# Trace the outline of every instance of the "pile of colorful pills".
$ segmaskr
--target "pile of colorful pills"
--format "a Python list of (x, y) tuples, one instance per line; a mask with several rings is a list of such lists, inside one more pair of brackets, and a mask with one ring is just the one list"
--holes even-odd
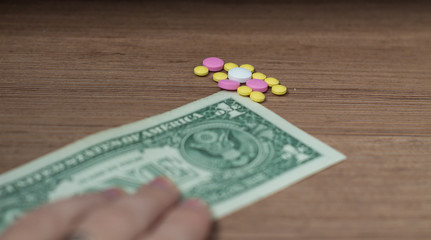
[[(203, 60), (203, 66), (198, 66), (193, 69), (196, 76), (204, 76), (208, 75), (210, 71), (215, 72), (212, 77), (214, 81), (218, 83), (218, 85), (221, 89), (233, 91), (237, 91), (239, 95), (249, 97), (256, 102), (262, 102), (266, 99), (264, 94), (270, 87), (273, 94), (278, 95), (283, 95), (287, 93), (287, 86), (281, 85), (277, 79), (272, 77), (268, 77), (264, 74), (259, 72), (255, 72), (255, 67), (249, 64), (238, 65), (234, 63), (225, 63), (222, 59), (215, 57), (210, 57)], [(218, 72), (224, 69), (228, 73)]]

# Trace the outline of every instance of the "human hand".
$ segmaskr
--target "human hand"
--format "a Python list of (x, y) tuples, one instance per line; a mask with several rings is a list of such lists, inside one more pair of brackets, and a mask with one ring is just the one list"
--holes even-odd
[(110, 189), (103, 192), (78, 196), (52, 203), (41, 207), (27, 214), (9, 228), (0, 238), (2, 240), (21, 240), (25, 239), (40, 240), (149, 240), (203, 240), (208, 234), (211, 223), (211, 215), (206, 205), (197, 199), (190, 199), (178, 204), (179, 193), (175, 186), (168, 180), (164, 178), (158, 178), (140, 188), (136, 193), (131, 195), (127, 194), (120, 189)]

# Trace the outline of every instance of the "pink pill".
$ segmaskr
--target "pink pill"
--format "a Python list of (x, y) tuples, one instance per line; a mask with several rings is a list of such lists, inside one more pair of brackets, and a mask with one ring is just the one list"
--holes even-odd
[(266, 92), (268, 88), (268, 84), (264, 81), (260, 79), (251, 79), (246, 82), (246, 86), (250, 87), (254, 91), (262, 92)]
[(237, 90), (237, 89), (240, 85), (240, 83), (236, 81), (230, 80), (224, 79), (226, 80), (222, 80), (218, 81), (218, 85), (221, 89), (228, 90)]
[(222, 59), (215, 57), (210, 57), (203, 60), (203, 66), (207, 67), (209, 70), (210, 71), (218, 71), (222, 70), (224, 65), (224, 61)]

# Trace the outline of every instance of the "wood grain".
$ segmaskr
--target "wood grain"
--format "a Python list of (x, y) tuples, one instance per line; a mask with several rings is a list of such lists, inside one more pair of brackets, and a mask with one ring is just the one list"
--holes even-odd
[(5, 172), (90, 134), (158, 114), (219, 91), (210, 76), (202, 78), (192, 75), (192, 68), (208, 56), (218, 56), (228, 61), (254, 64), (258, 71), (277, 78), (289, 88), (288, 96), (278, 97), (268, 93), (264, 106), (347, 155), (347, 160), (257, 203), (222, 219), (216, 223), (212, 238), (221, 240), (258, 239), (274, 240), (313, 239), (379, 240), (388, 239), (431, 239), (431, 4), (427, 2), (391, 2), (357, 1), (353, 2), (251, 1), (161, 1), (145, 2), (99, 1), (63, 1), (23, 2), (0, 2), (0, 173)]

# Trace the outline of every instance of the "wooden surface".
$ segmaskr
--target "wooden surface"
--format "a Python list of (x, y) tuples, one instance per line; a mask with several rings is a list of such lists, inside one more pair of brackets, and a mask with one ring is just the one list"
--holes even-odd
[(209, 56), (217, 56), (231, 62), (254, 64), (259, 72), (278, 78), (289, 87), (289, 96), (277, 97), (269, 93), (263, 105), (346, 155), (347, 160), (255, 204), (217, 221), (212, 239), (252, 240), (335, 239), (357, 240), (398, 239), (431, 239), (431, 3), (410, 1), (378, 3), (372, 1), (351, 3), (333, 2), (210, 1), (158, 2), (84, 1), (22, 2), (0, 2), (0, 173), (7, 171), (90, 134), (164, 112), (219, 91), (215, 83), (208, 77), (200, 78), (192, 74), (193, 67)]

